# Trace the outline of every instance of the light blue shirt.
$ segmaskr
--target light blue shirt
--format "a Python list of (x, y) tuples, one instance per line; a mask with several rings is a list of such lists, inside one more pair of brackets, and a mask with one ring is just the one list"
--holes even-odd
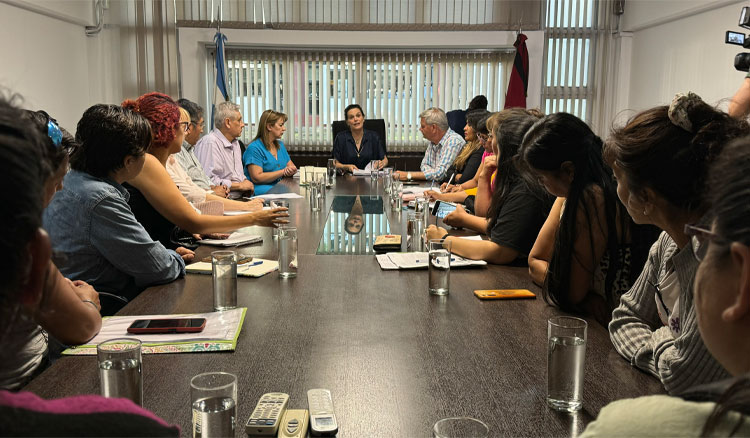
[(43, 215), (44, 228), (48, 231), (54, 251), (60, 253), (67, 259), (58, 266), (63, 275), (73, 280), (84, 280), (99, 291), (106, 291), (132, 298), (145, 288), (152, 285), (170, 282), (185, 274), (184, 260), (175, 252), (154, 241), (134, 216), (128, 204), (129, 193), (123, 186), (113, 181), (97, 178), (83, 172), (72, 170), (64, 177), (64, 188), (56, 194)]
[(251, 179), (248, 169), (248, 165), (253, 164), (261, 167), (264, 172), (272, 172), (284, 169), (290, 160), (289, 155), (280, 139), (276, 158), (264, 145), (260, 138), (250, 143), (243, 154), (244, 171), (247, 178), (251, 180), (255, 185), (255, 194), (260, 195), (265, 193), (277, 183), (281, 180), (281, 177), (269, 183), (259, 183)]
[(466, 143), (464, 138), (449, 128), (441, 139), (437, 144), (430, 144), (420, 165), (420, 169), (424, 174), (426, 179), (438, 181), (443, 179), (446, 175), (448, 169), (460, 152)]

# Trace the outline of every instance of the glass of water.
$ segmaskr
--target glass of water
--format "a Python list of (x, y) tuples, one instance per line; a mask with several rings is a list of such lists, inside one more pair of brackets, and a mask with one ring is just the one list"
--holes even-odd
[(414, 213), (409, 213), (407, 221), (407, 234), (409, 238), (409, 252), (423, 252), (424, 250), (423, 230), (422, 225), (422, 219)]
[(433, 427), (433, 438), (485, 438), (489, 436), (489, 427), (481, 421), (470, 417), (453, 417), (439, 420)]
[(193, 437), (209, 438), (214, 437), (234, 437), (237, 414), (237, 379), (235, 375), (223, 372), (210, 372), (197, 375), (192, 378), (190, 384), (190, 390), (192, 413)]
[(127, 338), (111, 339), (101, 343), (97, 347), (97, 356), (100, 375), (101, 393), (104, 397), (117, 398), (127, 398), (139, 405), (143, 405), (142, 363), (141, 348), (141, 341)]
[(289, 278), (296, 277), (298, 266), (297, 241), (297, 227), (283, 226), (279, 228), (278, 249), (279, 271), (279, 276), (282, 278)]
[(384, 185), (384, 189), (385, 193), (390, 194), (391, 190), (392, 183), (393, 177), (393, 169), (391, 168), (385, 168), (383, 169), (384, 175), (383, 181)]
[(549, 407), (559, 411), (573, 412), (581, 409), (587, 329), (587, 322), (579, 318), (567, 316), (555, 316), (548, 319), (548, 388), (547, 403)]
[(401, 210), (402, 206), (401, 192), (402, 190), (402, 183), (397, 181), (393, 181), (390, 195), (392, 210), (397, 211)]
[(317, 212), (321, 210), (321, 199), (319, 195), (319, 187), (315, 181), (309, 182), (308, 189), (309, 200), (311, 211)]
[(223, 250), (221, 251), (214, 251), (211, 253), (212, 261), (212, 269), (214, 300), (214, 310), (219, 311), (227, 310), (236, 308), (237, 304), (237, 254), (233, 251)]
[(451, 242), (444, 239), (434, 239), (429, 241), (428, 245), (429, 257), (429, 293), (432, 295), (448, 295), (449, 291), (450, 266), (451, 252)]
[(335, 177), (336, 171), (335, 162), (333, 158), (329, 159), (328, 158), (327, 167), (327, 186), (331, 188), (334, 184)]

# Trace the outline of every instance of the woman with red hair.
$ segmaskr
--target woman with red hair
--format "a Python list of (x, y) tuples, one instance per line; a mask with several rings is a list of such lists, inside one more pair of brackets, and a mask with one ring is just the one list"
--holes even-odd
[[(288, 216), (283, 208), (268, 210), (262, 210), (239, 216), (217, 216), (201, 215), (183, 196), (171, 178), (166, 168), (170, 156), (180, 150), (189, 121), (189, 117), (180, 113), (178, 105), (169, 96), (159, 93), (154, 92), (145, 94), (137, 99), (124, 101), (122, 106), (142, 115), (148, 120), (152, 130), (152, 142), (148, 150), (142, 172), (126, 186), (131, 195), (129, 202), (134, 214), (154, 239), (159, 241), (168, 248), (180, 247), (179, 238), (175, 226), (189, 233), (200, 234), (222, 232), (253, 225), (272, 226), (276, 223), (286, 222), (280, 218)], [(250, 205), (244, 209), (260, 209), (262, 204), (224, 200), (213, 195), (207, 195), (206, 199), (224, 202), (235, 209), (237, 204)]]

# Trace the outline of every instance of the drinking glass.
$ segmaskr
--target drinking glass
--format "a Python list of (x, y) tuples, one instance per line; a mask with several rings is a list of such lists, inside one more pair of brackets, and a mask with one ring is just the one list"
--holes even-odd
[(433, 438), (485, 438), (489, 436), (489, 427), (481, 421), (470, 417), (455, 417), (438, 420), (433, 427)]
[[(271, 203), (270, 204), (271, 208), (287, 208), (287, 212), (289, 209), (290, 204), (288, 200), (282, 199), (274, 199), (269, 202)], [(278, 227), (274, 227), (276, 228), (273, 228), (273, 237), (275, 240), (278, 236)]]
[(382, 171), (384, 171), (384, 176), (383, 180), (384, 184), (384, 190), (386, 194), (390, 194), (391, 191), (393, 170), (392, 168), (386, 168)]
[(141, 349), (141, 341), (137, 339), (123, 338), (117, 338), (100, 343), (97, 347), (97, 355), (99, 370), (102, 396), (113, 398), (127, 398), (139, 405), (143, 406), (142, 362)]
[(308, 184), (308, 190), (309, 200), (311, 211), (317, 212), (321, 210), (321, 200), (319, 194), (319, 186), (314, 181)]
[(237, 414), (237, 379), (235, 375), (223, 372), (209, 372), (196, 375), (190, 381), (190, 391), (192, 414), (193, 437), (209, 438), (214, 437), (234, 437)]
[(279, 276), (282, 278), (289, 278), (296, 277), (298, 266), (297, 241), (297, 227), (283, 226), (279, 228), (278, 248), (279, 266)]
[(333, 158), (329, 159), (328, 158), (327, 167), (327, 187), (332, 187), (334, 184), (335, 177), (336, 171), (335, 162)]
[(559, 411), (573, 412), (582, 409), (582, 394), (584, 375), (585, 352), (587, 332), (587, 322), (579, 318), (567, 316), (555, 316), (548, 319), (548, 386), (547, 403), (549, 407)]
[(415, 213), (419, 219), (421, 218), (423, 225), (423, 229), (426, 230), (429, 225), (429, 198), (423, 195), (416, 198), (415, 203)]
[(423, 228), (422, 225), (423, 225), (421, 217), (417, 217), (416, 213), (409, 213), (407, 221), (407, 234), (409, 237), (409, 252), (424, 252)]
[(390, 195), (391, 201), (391, 206), (393, 211), (397, 211), (401, 210), (402, 206), (401, 192), (402, 190), (402, 183), (397, 181), (393, 181), (392, 187)]
[(237, 308), (237, 257), (235, 251), (225, 250), (214, 251), (210, 254), (212, 258), (213, 296), (214, 311), (220, 311)]
[(444, 239), (434, 239), (429, 241), (428, 247), (429, 253), (429, 293), (433, 295), (448, 295), (449, 291), (449, 287), (451, 250), (451, 242)]

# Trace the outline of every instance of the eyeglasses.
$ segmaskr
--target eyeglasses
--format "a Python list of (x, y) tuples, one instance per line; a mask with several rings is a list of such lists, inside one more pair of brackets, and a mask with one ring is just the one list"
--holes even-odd
[(480, 141), (487, 141), (489, 137), (488, 136), (487, 134), (479, 134), (478, 138), (479, 136)]
[(183, 126), (183, 131), (187, 133), (187, 132), (189, 129), (191, 123), (188, 121), (184, 122), (179, 122), (178, 125)]
[(693, 240), (693, 252), (696, 259), (699, 262), (703, 260), (706, 254), (708, 246), (706, 243), (709, 241), (719, 242), (724, 240), (722, 237), (710, 230), (697, 225), (687, 224), (684, 227), (684, 233)]

